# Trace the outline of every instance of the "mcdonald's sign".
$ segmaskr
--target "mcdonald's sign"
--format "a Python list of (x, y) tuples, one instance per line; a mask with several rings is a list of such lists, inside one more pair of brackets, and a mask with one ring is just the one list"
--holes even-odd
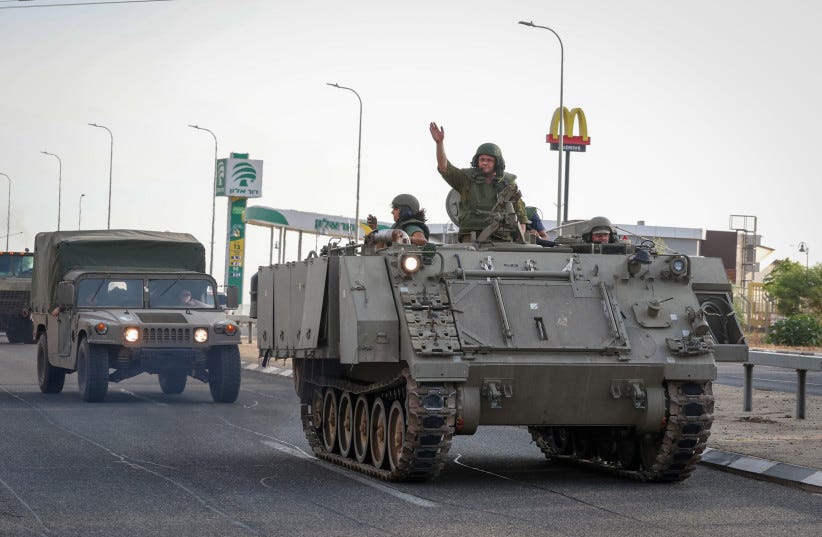
[[(584, 152), (591, 141), (587, 131), (587, 123), (585, 115), (581, 108), (574, 108), (569, 111), (567, 107), (563, 107), (562, 111), (563, 115), (563, 150), (567, 151)], [(551, 150), (559, 150), (560, 109), (558, 107), (553, 114), (550, 125), (550, 132), (546, 137), (546, 142), (551, 144)], [(573, 136), (574, 125), (577, 118), (579, 126), (579, 135)]]

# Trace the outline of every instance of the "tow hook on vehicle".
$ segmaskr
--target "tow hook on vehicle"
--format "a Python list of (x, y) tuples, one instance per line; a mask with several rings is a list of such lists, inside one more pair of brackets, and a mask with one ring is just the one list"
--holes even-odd
[(634, 408), (639, 409), (645, 409), (647, 405), (647, 392), (643, 381), (639, 380), (622, 380), (612, 380), (611, 387), (611, 394), (614, 399), (619, 399), (623, 397), (628, 397), (632, 398)]

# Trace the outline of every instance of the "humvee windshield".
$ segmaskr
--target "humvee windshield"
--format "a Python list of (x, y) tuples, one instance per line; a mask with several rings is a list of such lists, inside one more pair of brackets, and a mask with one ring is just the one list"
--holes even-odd
[[(77, 299), (78, 307), (109, 307), (166, 309), (171, 308), (189, 309), (198, 308), (211, 309), (215, 308), (215, 294), (211, 281), (204, 279), (173, 279), (169, 278), (145, 280), (141, 278), (109, 277), (111, 278), (85, 278), (78, 283)], [(143, 304), (146, 297), (148, 302)]]

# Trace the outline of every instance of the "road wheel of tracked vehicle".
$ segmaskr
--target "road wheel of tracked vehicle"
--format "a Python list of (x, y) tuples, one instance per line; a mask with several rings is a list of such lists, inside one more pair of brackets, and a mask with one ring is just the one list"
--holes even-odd
[(232, 403), (236, 400), (239, 393), (241, 377), (241, 364), (239, 348), (235, 345), (212, 347), (209, 352), (209, 378), (208, 382), (213, 401), (217, 403)]
[(403, 407), (400, 401), (394, 401), (389, 411), (387, 425), (388, 430), (387, 435), (387, 444), (389, 464), (392, 471), (396, 470), (400, 465), (404, 446), (406, 426), (406, 420)]
[(46, 334), (42, 333), (38, 340), (37, 353), (37, 369), (38, 381), (41, 392), (51, 394), (60, 393), (64, 386), (66, 370), (51, 365), (48, 360), (48, 347)]
[(570, 431), (565, 427), (551, 427), (548, 441), (550, 446), (557, 455), (570, 455), (573, 450), (573, 445)]
[(103, 400), (107, 394), (109, 375), (109, 366), (107, 349), (102, 346), (90, 344), (84, 338), (78, 347), (77, 362), (78, 386), (83, 400), (89, 402), (98, 402)]
[(338, 442), (340, 454), (344, 457), (348, 457), (351, 451), (353, 436), (353, 408), (351, 394), (346, 391), (342, 393), (339, 401), (338, 422)]
[(578, 428), (573, 431), (572, 439), (574, 456), (579, 459), (592, 459), (595, 453), (594, 448), (595, 448), (594, 439), (590, 430), (583, 428)]
[(322, 411), (323, 417), (322, 425), (323, 435), (323, 445), (326, 451), (330, 453), (335, 450), (338, 426), (338, 417), (337, 398), (334, 388), (327, 388), (324, 395)]
[(173, 370), (159, 371), (158, 378), (161, 389), (164, 394), (180, 394), (184, 391), (186, 384), (188, 375), (186, 370)]
[(365, 395), (359, 395), (355, 403), (353, 419), (353, 440), (355, 456), (356, 460), (361, 463), (367, 460), (369, 449), (369, 434), (370, 420), (369, 405)]
[(374, 467), (378, 468), (382, 468), (386, 460), (387, 418), (385, 405), (381, 397), (377, 397), (375, 400), (371, 410), (371, 414), (369, 431), (370, 439), (370, 453)]
[(616, 444), (617, 460), (621, 468), (628, 470), (639, 470), (641, 460), (639, 443), (635, 435), (617, 440)]

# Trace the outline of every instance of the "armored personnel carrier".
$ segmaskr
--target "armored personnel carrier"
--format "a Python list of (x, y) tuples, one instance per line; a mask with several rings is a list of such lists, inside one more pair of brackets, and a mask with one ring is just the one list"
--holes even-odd
[[(744, 357), (748, 347), (733, 313), (731, 288), (720, 260), (658, 251), (650, 240), (591, 244), (578, 237), (565, 237), (553, 248), (513, 242), (478, 242), (414, 247), (401, 241), (378, 251), (367, 242), (327, 250), (300, 261), (261, 267), (252, 282), (252, 316), (257, 318), (259, 354), (265, 359), (291, 357), (305, 434), (317, 457), (387, 480), (420, 480), (436, 476), (443, 467), (454, 435), (469, 435), (485, 425), (527, 426), (536, 444), (550, 460), (571, 460), (642, 480), (674, 482), (689, 478), (707, 443), (713, 419), (714, 402), (711, 385), (716, 376), (715, 357)], [(494, 235), (516, 219), (503, 217), (493, 220)]]

